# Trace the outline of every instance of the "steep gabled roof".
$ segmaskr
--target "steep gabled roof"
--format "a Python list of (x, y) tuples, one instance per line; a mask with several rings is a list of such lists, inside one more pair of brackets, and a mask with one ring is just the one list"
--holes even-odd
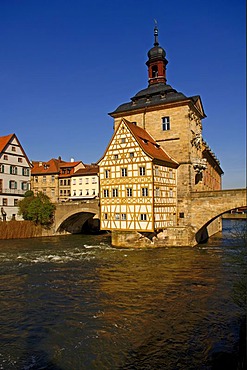
[(180, 164), (170, 157), (165, 151), (152, 137), (147, 131), (136, 125), (130, 122), (125, 119), (122, 119), (117, 129), (114, 133), (107, 147), (103, 156), (99, 159), (98, 164), (103, 159), (111, 144), (118, 130), (122, 123), (124, 123), (132, 134), (143, 151), (155, 162), (170, 167), (177, 168)]
[(177, 162), (168, 155), (165, 151), (152, 137), (147, 131), (136, 125), (124, 119), (121, 121), (125, 123), (125, 124), (131, 132), (142, 149), (146, 154), (154, 160), (163, 162), (167, 165), (176, 168), (179, 166), (178, 162)]
[(16, 139), (17, 142), (22, 152), (22, 153), (26, 159), (27, 162), (30, 167), (32, 167), (32, 165), (24, 150), (17, 137), (16, 134), (12, 133), (14, 134), (8, 134), (10, 135), (0, 137), (0, 153), (4, 151), (9, 143), (14, 139)]
[(0, 152), (2, 152), (6, 147), (10, 141), (15, 135), (16, 134), (8, 134), (10, 135), (0, 137)]

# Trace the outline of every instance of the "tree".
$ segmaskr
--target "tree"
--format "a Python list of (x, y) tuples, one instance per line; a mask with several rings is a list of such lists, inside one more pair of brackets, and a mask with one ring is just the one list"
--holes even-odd
[(19, 209), (19, 214), (26, 220), (30, 220), (34, 222), (41, 225), (46, 226), (50, 225), (53, 221), (53, 217), (55, 209), (55, 205), (51, 203), (50, 198), (46, 195), (40, 191), (36, 196), (32, 191), (27, 191), (25, 194), (23, 199), (18, 203)]

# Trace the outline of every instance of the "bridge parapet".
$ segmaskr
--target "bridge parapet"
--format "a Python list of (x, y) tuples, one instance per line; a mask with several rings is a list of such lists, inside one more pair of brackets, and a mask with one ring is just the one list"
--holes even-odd
[(199, 230), (199, 229), (224, 213), (237, 208), (242, 207), (247, 205), (247, 196), (246, 189), (228, 189), (226, 190), (209, 191), (193, 192), (191, 194), (191, 202), (192, 226), (195, 230)]

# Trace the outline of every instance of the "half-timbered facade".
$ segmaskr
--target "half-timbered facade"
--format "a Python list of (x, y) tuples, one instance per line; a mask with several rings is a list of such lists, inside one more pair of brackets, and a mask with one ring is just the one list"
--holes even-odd
[(123, 119), (116, 130), (108, 147), (103, 157), (99, 162), (100, 186), (100, 218), (102, 230), (113, 230), (149, 232), (175, 225), (176, 221), (177, 196), (176, 175), (176, 169), (178, 165), (145, 130)]
[(22, 217), (18, 215), (18, 201), (22, 199), (26, 191), (30, 189), (30, 184), (31, 164), (24, 150), (15, 134), (12, 134), (0, 137), (0, 208), (1, 206), (0, 218), (8, 220), (15, 219), (22, 219)]

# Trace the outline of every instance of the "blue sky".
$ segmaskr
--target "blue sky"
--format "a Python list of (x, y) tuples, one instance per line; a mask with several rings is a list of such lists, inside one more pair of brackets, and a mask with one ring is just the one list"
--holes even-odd
[(126, 102), (140, 90), (147, 87), (147, 52), (153, 45), (154, 18), (158, 21), (160, 45), (166, 50), (169, 63), (167, 69), (167, 83), (188, 96), (200, 94), (207, 117), (203, 122), (203, 136), (220, 161), (224, 171), (223, 188), (245, 187), (246, 131), (245, 117), (246, 84), (245, 67), (246, 63), (245, 14), (245, 0), (203, 0), (199, 1), (133, 0), (0, 0), (0, 37), (1, 47), (0, 70), (0, 136), (16, 133), (30, 160), (48, 160), (59, 155), (66, 161), (72, 157), (85, 163), (96, 162), (103, 154), (113, 132), (113, 120), (108, 114), (122, 103)]

